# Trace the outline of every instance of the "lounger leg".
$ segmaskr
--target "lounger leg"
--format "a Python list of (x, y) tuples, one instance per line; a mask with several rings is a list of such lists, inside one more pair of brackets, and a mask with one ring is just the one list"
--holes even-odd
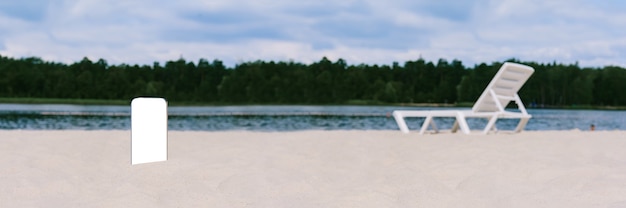
[(491, 117), (488, 122), (484, 130), (483, 129), (483, 134), (488, 134), (488, 132), (492, 130), (493, 128), (494, 130), (495, 124), (496, 122), (498, 117), (495, 115)]
[(518, 125), (515, 130), (516, 133), (520, 132), (524, 129), (526, 125), (529, 120), (529, 118), (521, 118), (519, 123), (518, 124)]
[(438, 128), (434, 120), (434, 116), (432, 120), (431, 118), (431, 126), (434, 132), (435, 133), (439, 133)]
[(433, 121), (433, 117), (429, 115), (429, 116), (426, 117), (424, 122), (420, 130), (419, 134), (424, 134), (428, 128), (429, 124), (432, 122), (433, 122), (433, 126), (436, 130), (436, 126)]
[(462, 132), (466, 134), (470, 134), (470, 131), (464, 115), (462, 113), (458, 112), (457, 115), (457, 121), (460, 128)]
[(452, 133), (456, 133), (459, 128), (459, 124), (457, 120), (456, 119), (451, 130)]
[(402, 117), (401, 113), (394, 111), (393, 114), (395, 120), (398, 126), (401, 131), (401, 132), (405, 133), (409, 133), (409, 130), (407, 125), (405, 121), (403, 115)]

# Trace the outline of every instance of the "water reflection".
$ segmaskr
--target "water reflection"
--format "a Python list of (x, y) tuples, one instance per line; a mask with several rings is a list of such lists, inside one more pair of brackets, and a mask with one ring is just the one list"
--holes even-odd
[[(216, 107), (168, 107), (168, 125), (170, 130), (215, 131), (232, 130), (277, 131), (312, 130), (397, 130), (397, 126), (390, 114), (393, 110), (426, 110), (435, 108), (399, 107), (395, 106), (220, 106)], [(130, 129), (130, 106), (40, 105), (16, 104), (0, 104), (0, 129), (38, 129), (125, 130)], [(562, 130), (577, 129), (588, 130), (591, 124), (595, 125), (597, 130), (626, 130), (626, 111), (570, 110), (529, 109), (529, 113), (533, 115), (525, 130)], [(517, 124), (518, 120), (512, 119), (500, 119), (496, 124), (499, 130), (513, 130)], [(487, 124), (485, 119), (469, 119), (468, 123), (472, 129), (481, 129)], [(435, 121), (440, 128), (450, 128), (455, 120), (451, 118), (440, 118)], [(424, 119), (418, 118), (407, 118), (407, 125), (414, 130), (419, 128)], [(468, 110), (465, 108), (445, 108), (453, 109)]]

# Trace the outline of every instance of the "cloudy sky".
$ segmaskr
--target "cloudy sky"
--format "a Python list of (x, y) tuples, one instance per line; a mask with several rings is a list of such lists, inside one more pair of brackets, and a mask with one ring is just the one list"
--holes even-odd
[(222, 60), (228, 65), (257, 60), (293, 61), (307, 63), (319, 60), (325, 56), (332, 60), (343, 58), (350, 64), (390, 64), (394, 61), (402, 62), (422, 58), (433, 61), (443, 58), (450, 60), (458, 59), (467, 65), (484, 62), (502, 61), (514, 57), (525, 61), (578, 63), (582, 66), (626, 65), (626, 1), (614, 0), (408, 0), (223, 0), (145, 1), (141, 0), (117, 1), (102, 0), (64, 1), (48, 1), (38, 0), (16, 1), (2, 0), (0, 4), (0, 55), (18, 58), (36, 56), (51, 61), (70, 63), (88, 57), (93, 60), (103, 58), (111, 64), (151, 64), (155, 61), (175, 60), (182, 57), (193, 62), (201, 58)]

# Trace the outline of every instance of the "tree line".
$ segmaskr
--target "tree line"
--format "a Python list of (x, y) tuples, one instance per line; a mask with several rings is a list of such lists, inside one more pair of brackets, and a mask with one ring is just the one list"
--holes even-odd
[[(401, 64), (395, 62), (391, 65), (349, 65), (342, 59), (333, 62), (325, 58), (310, 64), (304, 64), (291, 61), (259, 61), (240, 63), (233, 67), (227, 67), (219, 60), (209, 61), (203, 58), (194, 63), (183, 59), (168, 61), (163, 64), (156, 62), (152, 65), (132, 65), (126, 64), (110, 65), (103, 58), (95, 61), (85, 58), (78, 62), (67, 64), (45, 61), (37, 57), (15, 58), (0, 56), (0, 97), (128, 100), (140, 96), (153, 96), (164, 97), (170, 101), (184, 103), (227, 104), (335, 104), (358, 103), (447, 103), (451, 104), (475, 101), (498, 70), (503, 62), (483, 63), (468, 67), (464, 66), (461, 61), (440, 59), (436, 62), (419, 59)], [(571, 106), (575, 105), (626, 106), (626, 69), (614, 66), (595, 68), (582, 68), (576, 64), (522, 62), (513, 59), (507, 60), (533, 66), (536, 71), (520, 91), (520, 96), (527, 106)]]

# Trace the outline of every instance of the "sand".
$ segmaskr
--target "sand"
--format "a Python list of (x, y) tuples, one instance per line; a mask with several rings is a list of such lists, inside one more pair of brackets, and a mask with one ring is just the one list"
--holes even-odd
[(530, 131), (514, 134), (469, 135), (445, 133), (433, 135), (403, 134), (398, 131), (308, 131), (284, 132), (169, 132), (169, 161), (130, 166), (130, 131), (0, 131), (0, 207), (626, 207), (626, 131)]

